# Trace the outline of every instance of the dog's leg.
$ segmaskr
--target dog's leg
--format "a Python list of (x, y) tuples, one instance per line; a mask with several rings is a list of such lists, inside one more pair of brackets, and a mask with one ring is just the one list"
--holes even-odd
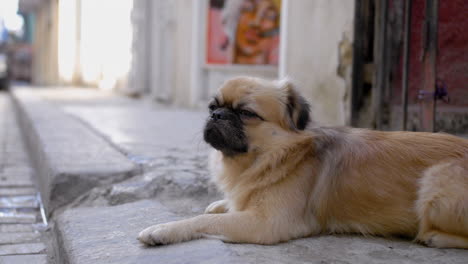
[(228, 202), (227, 200), (220, 200), (210, 204), (206, 209), (205, 212), (205, 214), (212, 214), (223, 213), (227, 213), (229, 209)]
[(421, 180), (418, 200), (416, 206), (420, 222), (418, 235), (416, 239), (430, 246), (442, 248), (468, 248), (468, 159), (460, 159), (436, 165), (426, 171)]
[(467, 238), (460, 236), (445, 233), (438, 231), (430, 231), (426, 233), (425, 233), (421, 239), (420, 237), (420, 241), (427, 245), (427, 246), (439, 248), (461, 248), (468, 249), (468, 238)]
[(169, 244), (196, 239), (203, 237), (216, 237), (228, 242), (266, 244), (279, 243), (283, 239), (289, 239), (293, 237), (281, 238), (278, 230), (273, 228), (266, 218), (251, 212), (234, 212), (223, 214), (207, 214), (194, 217), (189, 219), (151, 226), (141, 232), (137, 238), (142, 242), (149, 245)]

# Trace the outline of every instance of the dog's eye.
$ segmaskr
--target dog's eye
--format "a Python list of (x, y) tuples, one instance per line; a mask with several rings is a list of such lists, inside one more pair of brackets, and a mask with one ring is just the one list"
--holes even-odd
[(241, 110), (240, 109), (239, 114), (242, 116), (250, 118), (254, 117), (258, 117), (256, 116), (258, 115), (250, 111), (246, 110)]
[(210, 111), (213, 111), (217, 109), (217, 105), (213, 104), (210, 104), (208, 108), (209, 108)]

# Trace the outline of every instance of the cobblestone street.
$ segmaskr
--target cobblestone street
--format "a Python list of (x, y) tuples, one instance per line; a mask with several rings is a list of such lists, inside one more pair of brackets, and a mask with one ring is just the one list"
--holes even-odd
[(26, 151), (22, 139), (21, 132), (16, 121), (14, 109), (10, 97), (5, 93), (0, 93), (0, 263), (4, 264), (35, 263), (47, 263), (46, 245), (43, 241), (42, 235), (40, 231), (44, 229), (44, 225), (40, 211), (40, 204), (38, 194), (33, 178), (33, 170), (30, 165)]

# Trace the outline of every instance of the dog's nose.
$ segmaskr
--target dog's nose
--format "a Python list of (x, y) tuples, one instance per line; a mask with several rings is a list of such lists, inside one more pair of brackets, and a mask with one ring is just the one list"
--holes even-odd
[(223, 120), (227, 119), (229, 113), (228, 113), (226, 109), (221, 108), (219, 109), (214, 110), (211, 116), (211, 119), (216, 120)]

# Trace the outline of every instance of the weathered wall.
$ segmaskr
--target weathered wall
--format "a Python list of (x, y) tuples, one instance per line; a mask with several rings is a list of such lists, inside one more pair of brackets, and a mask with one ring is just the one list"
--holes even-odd
[(57, 44), (58, 32), (58, 24), (57, 1), (51, 1), (46, 4), (39, 6), (36, 12), (36, 28), (34, 38), (33, 51), (32, 82), (42, 85), (49, 85), (58, 82), (58, 67), (57, 63), (58, 59), (58, 48)]
[(151, 66), (150, 61), (152, 60), (150, 51), (151, 37), (150, 33), (152, 26), (152, 19), (149, 17), (152, 7), (150, 0), (141, 0), (139, 1), (134, 1), (131, 13), (132, 35), (131, 58), (130, 70), (128, 77), (128, 85), (122, 89), (124, 93), (133, 94), (138, 94), (148, 92), (150, 91), (151, 79)]
[(237, 76), (250, 76), (263, 78), (270, 79), (277, 79), (277, 66), (253, 66), (233, 65), (221, 67), (213, 66), (206, 66), (204, 70), (204, 74), (205, 86), (207, 89), (206, 97), (210, 97), (214, 95), (218, 90), (221, 85), (228, 79), (233, 78)]
[[(161, 0), (157, 1), (147, 1), (147, 5), (135, 3), (133, 13), (133, 22), (136, 26), (134, 33), (134, 54), (129, 89), (145, 95), (149, 90), (152, 97), (157, 100), (182, 106), (201, 107), (226, 79), (239, 75), (250, 75), (272, 79), (278, 77), (278, 66), (209, 65), (205, 64), (206, 14), (207, 1), (200, 1), (199, 6), (190, 0)], [(354, 1), (326, 0), (309, 1), (305, 0), (285, 1), (284, 5), (288, 13), (283, 22), (285, 36), (282, 40), (285, 55), (279, 67), (285, 69), (285, 73), (302, 84), (301, 89), (313, 103), (314, 116), (317, 120), (326, 124), (343, 124), (347, 123), (348, 105), (350, 98), (347, 92), (349, 88), (351, 69), (351, 53), (353, 29)], [(147, 42), (144, 46), (141, 41)]]
[(241, 75), (249, 75), (273, 79), (277, 77), (277, 66), (255, 66), (225, 65), (221, 66), (205, 65), (206, 13), (207, 1), (196, 3), (191, 0), (175, 0), (143, 1), (134, 1), (132, 13), (132, 23), (134, 28), (132, 52), (133, 56), (128, 88), (124, 89), (130, 93), (141, 94), (150, 93), (152, 98), (161, 102), (172, 103), (179, 106), (192, 107), (205, 107), (206, 102), (226, 79)]
[(149, 94), (154, 99), (161, 102), (173, 103), (183, 106), (189, 106), (190, 96), (190, 72), (192, 36), (192, 30), (193, 2), (189, 0), (175, 0), (144, 1), (134, 1), (132, 13), (133, 35), (132, 56), (132, 64), (128, 86), (125, 90), (130, 93), (141, 94)]
[(191, 48), (195, 40), (192, 39), (192, 29), (193, 31), (192, 23), (194, 14), (193, 9), (197, 1), (187, 0), (177, 0), (175, 4), (175, 21), (176, 25), (175, 42), (175, 50), (174, 65), (175, 82), (174, 91), (174, 101), (177, 105), (190, 106), (191, 96), (191, 73), (191, 61), (192, 59)]
[[(345, 1), (339, 0), (290, 0), (286, 9), (287, 15), (286, 22), (287, 40), (287, 44), (283, 46), (285, 54), (281, 74), (289, 76), (297, 82), (306, 96), (312, 103), (313, 116), (318, 122), (329, 125), (343, 125), (347, 123), (348, 107), (350, 99), (350, 94), (346, 79), (350, 82), (351, 59), (345, 57), (349, 52), (339, 52), (340, 43), (345, 44), (349, 50), (352, 45), (354, 8), (354, 0)], [(343, 77), (338, 75), (340, 60), (347, 65), (342, 65), (346, 69)], [(343, 55), (340, 59), (340, 53)]]
[[(466, 17), (468, 6), (464, 0), (453, 0), (451, 1), (439, 1), (438, 28), (437, 72), (436, 76), (445, 86), (448, 92), (449, 101), (438, 100), (435, 115), (435, 130), (451, 133), (464, 134), (468, 133), (468, 76), (467, 72), (468, 66), (468, 34), (460, 34), (468, 25)], [(409, 56), (408, 95), (408, 130), (421, 131), (421, 101), (418, 95), (425, 81), (424, 65), (421, 59), (423, 52), (423, 34), (426, 4), (424, 0), (415, 0), (412, 7), (411, 32), (411, 40)], [(402, 63), (396, 63), (395, 72), (391, 83), (393, 96), (391, 100), (392, 105), (391, 120), (391, 128), (396, 130), (402, 128), (402, 67)], [(433, 119), (429, 117), (425, 119)]]

